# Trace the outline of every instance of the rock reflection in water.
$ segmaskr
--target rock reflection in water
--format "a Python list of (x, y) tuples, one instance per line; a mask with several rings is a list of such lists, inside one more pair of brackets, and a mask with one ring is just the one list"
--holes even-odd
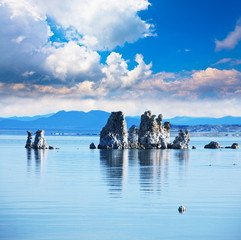
[(149, 193), (156, 191), (160, 193), (162, 184), (163, 184), (167, 183), (168, 173), (168, 162), (170, 157), (169, 150), (161, 150), (153, 149), (151, 150), (140, 150), (138, 155), (140, 167), (140, 190)]
[(109, 149), (111, 150), (105, 149), (101, 149), (100, 152), (100, 161), (106, 173), (106, 181), (109, 187), (110, 194), (112, 194), (114, 198), (115, 197), (119, 197), (123, 187), (123, 182), (124, 182), (127, 175), (128, 165), (128, 150), (115, 150)]
[(105, 175), (104, 180), (108, 185), (110, 194), (115, 197), (121, 197), (121, 193), (124, 187), (124, 183), (128, 180), (128, 175), (135, 173), (132, 171), (138, 171), (139, 177), (140, 191), (147, 193), (156, 192), (160, 192), (162, 187), (168, 184), (168, 174), (169, 162), (171, 153), (170, 150), (162, 150), (158, 149), (148, 150), (111, 150), (100, 149), (100, 161), (104, 171)]
[(134, 167), (138, 165), (138, 155), (140, 150), (136, 149), (129, 149), (128, 152), (128, 166), (130, 167)]
[(176, 150), (175, 154), (176, 158), (182, 166), (183, 163), (184, 164), (186, 164), (189, 160), (189, 150), (187, 149), (183, 149), (181, 150)]
[(32, 159), (32, 153), (31, 149), (26, 148), (27, 161), (28, 171), (29, 172), (30, 172)]
[(28, 172), (31, 172), (33, 156), (34, 156), (35, 167), (35, 171), (36, 173), (40, 173), (45, 163), (46, 155), (45, 149), (26, 149), (27, 160)]

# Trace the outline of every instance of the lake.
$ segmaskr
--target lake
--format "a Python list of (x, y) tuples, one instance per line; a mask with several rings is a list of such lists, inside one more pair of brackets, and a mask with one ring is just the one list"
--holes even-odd
[[(26, 136), (20, 136), (0, 135), (0, 240), (7, 240), (152, 240), (162, 239), (185, 240), (241, 240), (241, 150), (227, 149), (215, 150), (202, 148), (213, 139), (220, 142), (222, 146), (229, 146), (235, 142), (241, 143), (241, 138), (210, 138), (200, 137), (192, 138), (190, 146), (195, 145), (198, 149), (179, 150), (90, 150), (88, 145), (92, 142), (98, 145), (98, 137), (82, 136), (46, 136), (47, 143), (61, 149), (49, 150), (28, 150), (24, 148)], [(183, 204), (187, 210), (183, 215), (179, 213), (177, 208)]]

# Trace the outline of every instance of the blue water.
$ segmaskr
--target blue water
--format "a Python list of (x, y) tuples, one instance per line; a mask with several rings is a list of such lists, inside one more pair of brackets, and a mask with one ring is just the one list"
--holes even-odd
[[(219, 141), (222, 146), (228, 146), (237, 141), (241, 145), (241, 138), (193, 138), (191, 144), (197, 146), (196, 150), (92, 150), (87, 148), (91, 142), (98, 143), (98, 137), (85, 137), (51, 136), (47, 137), (48, 144), (61, 148), (53, 150), (28, 150), (24, 148), (26, 136), (0, 136), (0, 240), (7, 240), (136, 240), (168, 239), (183, 240), (237, 240), (241, 239), (241, 150), (225, 149), (217, 150), (203, 149), (203, 146), (213, 140)], [(178, 209), (179, 205), (184, 205), (188, 210), (183, 214), (179, 214)]]

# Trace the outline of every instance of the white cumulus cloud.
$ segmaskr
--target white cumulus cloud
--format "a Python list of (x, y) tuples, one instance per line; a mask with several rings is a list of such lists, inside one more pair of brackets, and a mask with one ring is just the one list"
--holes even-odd
[[(127, 42), (132, 43), (141, 38), (153, 35), (152, 31), (153, 25), (141, 19), (138, 14), (139, 11), (146, 10), (150, 4), (148, 0), (115, 0), (111, 1), (107, 0), (74, 0), (68, 1), (50, 0), (0, 0), (1, 6), (7, 6), (11, 11), (11, 18), (22, 17), (32, 18), (35, 21), (44, 21), (48, 18), (52, 19), (65, 30), (67, 35), (71, 38), (78, 39), (80, 43), (97, 50), (111, 50), (118, 46), (122, 46)], [(72, 32), (69, 35), (68, 32)]]
[[(109, 65), (102, 64), (100, 60), (100, 55), (96, 50), (111, 50), (118, 46), (123, 46), (126, 42), (131, 43), (136, 41), (141, 38), (152, 35), (152, 25), (143, 20), (139, 17), (138, 12), (142, 10), (146, 10), (150, 4), (147, 0), (78, 0), (67, 1), (51, 0), (0, 0), (0, 47), (0, 52), (2, 60), (0, 64), (1, 73), (0, 80), (4, 82), (10, 82), (33, 81), (33, 85), (37, 82), (46, 84), (47, 80), (49, 85), (59, 81), (63, 83), (73, 84), (86, 81), (92, 81), (96, 82), (102, 79), (105, 74), (113, 75), (117, 76), (118, 68), (114, 74)], [(138, 67), (130, 72), (127, 65), (123, 68), (128, 77), (121, 76), (121, 85), (128, 86), (139, 78), (145, 65), (139, 56)], [(53, 40), (62, 38), (55, 32), (57, 28), (62, 30), (63, 37), (62, 42)], [(55, 29), (49, 20), (55, 23)], [(105, 71), (105, 65), (109, 70)], [(107, 77), (109, 82), (111, 77)], [(54, 34), (58, 35), (52, 38)]]
[(87, 48), (83, 46), (80, 46), (74, 42), (69, 42), (58, 48), (53, 47), (48, 49), (50, 53), (45, 62), (46, 68), (51, 71), (54, 77), (59, 79), (62, 81), (70, 80), (74, 80), (78, 82), (78, 77), (81, 79), (90, 79), (94, 77), (99, 74), (100, 74), (100, 70), (99, 65), (100, 57), (98, 53)]
[[(65, 29), (71, 28), (71, 30), (76, 29), (75, 35), (72, 30), (72, 37), (79, 39), (79, 42), (93, 49), (102, 50), (111, 50), (118, 46), (123, 46), (123, 44), (127, 42), (132, 43), (141, 38), (152, 35), (152, 25), (144, 21), (138, 16), (138, 11), (145, 10), (148, 8), (149, 4), (148, 0), (111, 0), (113, 1), (105, 0), (74, 0), (68, 1), (50, 0), (35, 0), (39, 8), (48, 16), (52, 18)], [(82, 35), (80, 39), (78, 35)]]
[(143, 60), (143, 56), (139, 54), (136, 55), (135, 61), (137, 62), (137, 66), (132, 70), (128, 70), (128, 66), (127, 61), (123, 59), (121, 54), (114, 52), (112, 52), (107, 58), (106, 63), (107, 63), (102, 69), (103, 73), (107, 76), (101, 80), (101, 84), (106, 87), (111, 89), (124, 88), (128, 88), (132, 86), (138, 82), (138, 81), (146, 79), (147, 77), (151, 75), (151, 68), (152, 64), (146, 64)]

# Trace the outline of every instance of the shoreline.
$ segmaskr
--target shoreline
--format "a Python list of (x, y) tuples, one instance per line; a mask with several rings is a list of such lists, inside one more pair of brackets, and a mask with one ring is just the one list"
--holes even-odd
[[(61, 131), (56, 131), (49, 129), (51, 130), (46, 129), (48, 130), (45, 130), (45, 135), (50, 136), (100, 136), (100, 134), (96, 132), (89, 132), (69, 131), (65, 129)], [(241, 132), (189, 132), (191, 137), (237, 137), (237, 138), (241, 137)], [(6, 129), (0, 129), (0, 135), (26, 135), (26, 130), (20, 129), (10, 129), (12, 130)], [(179, 132), (177, 131), (171, 131), (170, 136), (173, 137)], [(35, 131), (37, 130), (35, 129), (29, 129)]]

